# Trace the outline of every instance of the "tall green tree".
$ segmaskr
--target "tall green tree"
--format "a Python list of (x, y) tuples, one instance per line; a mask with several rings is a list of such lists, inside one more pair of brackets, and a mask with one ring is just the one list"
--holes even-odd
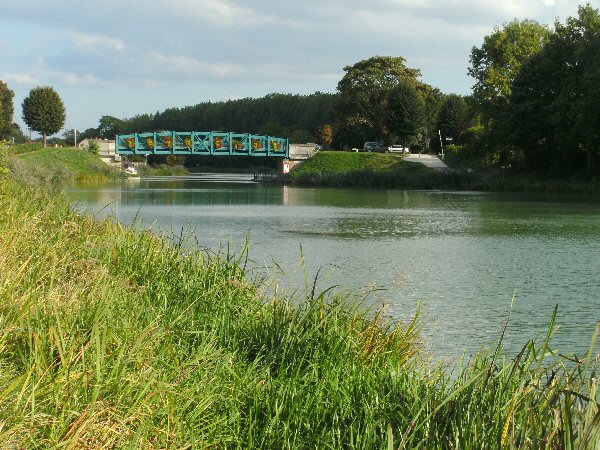
[(437, 118), (437, 129), (440, 130), (443, 136), (451, 138), (455, 140), (468, 128), (468, 108), (466, 102), (462, 96), (451, 94), (446, 97), (439, 110)]
[(25, 98), (22, 104), (22, 108), (23, 112), (22, 117), (28, 127), (37, 132), (43, 134), (43, 141), (45, 147), (47, 135), (51, 135), (57, 133), (64, 125), (66, 118), (66, 113), (64, 105), (58, 93), (51, 87), (47, 86), (35, 87), (30, 91), (29, 96)]
[(392, 88), (387, 97), (387, 109), (386, 114), (387, 126), (392, 136), (397, 137), (400, 143), (406, 146), (411, 146), (417, 142), (420, 132), (422, 135), (425, 118), (425, 108), (424, 103), (414, 86), (406, 81), (402, 80), (397, 85)]
[(0, 80), (0, 139), (7, 138), (11, 135), (12, 129), (14, 109), (13, 102), (14, 92), (8, 88), (7, 84)]
[[(417, 78), (421, 75), (419, 70), (406, 67), (404, 57), (388, 57), (376, 56), (344, 68), (345, 74), (338, 84), (337, 89), (340, 95), (337, 109), (340, 123), (340, 128), (350, 135), (354, 133), (359, 135), (365, 140), (387, 140), (389, 136), (387, 115), (388, 97), (392, 89), (402, 81), (416, 87), (421, 84)], [(352, 144), (358, 145), (359, 141)]]
[(545, 45), (543, 51), (531, 58), (514, 81), (509, 105), (505, 115), (504, 128), (510, 142), (524, 149), (524, 163), (528, 168), (567, 174), (591, 168), (600, 156), (600, 117), (598, 112), (600, 73), (600, 12), (587, 4), (579, 8), (578, 17), (569, 17), (564, 24), (555, 23), (555, 32)]
[(473, 91), (474, 98), (480, 105), (484, 113), (491, 115), (495, 114), (495, 107), (506, 102), (511, 93), (511, 84), (527, 60), (540, 51), (551, 33), (547, 27), (533, 20), (515, 20), (494, 29), (493, 33), (485, 37), (481, 47), (473, 47), (471, 51), (469, 73), (475, 80)]
[[(97, 129), (99, 136), (109, 139), (113, 139), (117, 134), (123, 134), (125, 128), (125, 124), (123, 120), (117, 118), (112, 116), (105, 115), (100, 118), (99, 123), (98, 129)], [(173, 127), (172, 129), (177, 127)]]

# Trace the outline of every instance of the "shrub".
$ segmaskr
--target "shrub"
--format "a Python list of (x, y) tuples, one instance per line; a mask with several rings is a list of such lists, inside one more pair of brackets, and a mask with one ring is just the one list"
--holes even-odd
[(92, 140), (89, 145), (89, 149), (88, 147), (89, 152), (95, 155), (98, 155), (99, 153), (99, 145), (97, 141), (96, 140)]

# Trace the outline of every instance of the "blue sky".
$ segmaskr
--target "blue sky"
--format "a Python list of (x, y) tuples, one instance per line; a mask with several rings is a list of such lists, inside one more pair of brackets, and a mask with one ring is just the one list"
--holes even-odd
[[(52, 85), (61, 96), (67, 109), (66, 128), (84, 129), (97, 126), (101, 115), (112, 115), (120, 118), (203, 102), (261, 96), (274, 92), (308, 94), (316, 91), (334, 92), (345, 66), (376, 55), (401, 56), (407, 60), (407, 65), (422, 70), (422, 80), (448, 93), (469, 94), (473, 81), (466, 73), (471, 47), (480, 45), (493, 28), (511, 20), (529, 18), (548, 24), (576, 15), (579, 2), (566, 0), (307, 0), (300, 1), (232, 0), (100, 0), (92, 1), (56, 0), (0, 0), (0, 77), (15, 93), (15, 121), (22, 125), (21, 104), (32, 88), (42, 85)], [(598, 0), (590, 2), (598, 8)]]

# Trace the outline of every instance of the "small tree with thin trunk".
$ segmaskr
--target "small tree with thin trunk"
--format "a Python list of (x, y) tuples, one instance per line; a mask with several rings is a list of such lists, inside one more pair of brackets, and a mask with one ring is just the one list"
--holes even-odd
[(37, 132), (43, 134), (44, 144), (45, 148), (47, 135), (56, 134), (64, 125), (66, 117), (65, 107), (59, 95), (52, 87), (44, 86), (35, 88), (30, 91), (29, 96), (25, 98), (22, 104), (22, 108), (23, 112), (22, 117), (28, 127)]

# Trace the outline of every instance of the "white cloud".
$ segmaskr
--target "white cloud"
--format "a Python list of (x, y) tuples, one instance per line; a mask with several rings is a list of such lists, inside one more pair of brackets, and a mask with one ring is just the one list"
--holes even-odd
[[(243, 6), (232, 1), (216, 0), (170, 0), (168, 8), (169, 14), (187, 20), (191, 19), (195, 21), (200, 29), (205, 27), (216, 28), (228, 27), (234, 25), (248, 25), (255, 23), (259, 20), (264, 20), (264, 18), (257, 14), (250, 8)], [(161, 8), (164, 3), (160, 2)]]
[(220, 63), (214, 63), (203, 61), (185, 56), (179, 55), (168, 55), (160, 53), (154, 53), (151, 57), (151, 66), (153, 71), (162, 72), (166, 72), (183, 75), (190, 77), (212, 76), (222, 78), (236, 78), (242, 71), (242, 66), (236, 64)]
[(108, 84), (99, 78), (90, 74), (85, 74), (81, 75), (69, 72), (57, 72), (52, 75), (61, 81), (63, 84), (73, 86), (77, 85), (94, 86), (100, 86)]
[(125, 48), (124, 42), (122, 40), (103, 36), (92, 35), (84, 33), (78, 32), (72, 32), (71, 37), (76, 47), (81, 48), (88, 48), (92, 47), (109, 48), (119, 51)]
[(38, 80), (30, 74), (18, 73), (9, 73), (7, 74), (3, 74), (1, 78), (3, 80), (10, 83), (29, 85), (39, 84)]

